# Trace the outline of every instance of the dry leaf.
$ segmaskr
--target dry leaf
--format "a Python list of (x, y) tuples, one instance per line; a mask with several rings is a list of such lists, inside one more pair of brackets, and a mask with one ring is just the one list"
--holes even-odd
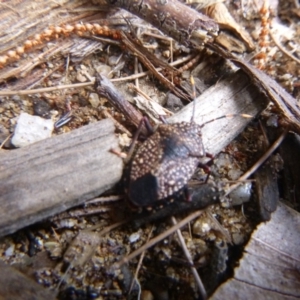
[(233, 18), (229, 12), (226, 6), (222, 3), (217, 3), (213, 5), (212, 5), (206, 9), (206, 14), (213, 19), (219, 24), (221, 28), (224, 28), (232, 31), (240, 37), (246, 45), (248, 50), (251, 51), (255, 49), (254, 43), (253, 43), (252, 39), (246, 30), (237, 23)]

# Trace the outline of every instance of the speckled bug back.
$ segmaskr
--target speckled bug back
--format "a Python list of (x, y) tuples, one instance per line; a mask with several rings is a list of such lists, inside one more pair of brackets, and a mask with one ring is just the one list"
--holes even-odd
[(183, 189), (194, 173), (200, 161), (201, 157), (205, 156), (205, 153), (201, 137), (201, 126), (193, 122), (190, 123), (184, 122), (173, 124), (165, 124), (159, 125), (155, 133), (144, 142), (137, 151), (130, 164), (126, 190), (130, 202), (139, 207), (152, 206), (159, 204), (157, 201), (167, 199)]

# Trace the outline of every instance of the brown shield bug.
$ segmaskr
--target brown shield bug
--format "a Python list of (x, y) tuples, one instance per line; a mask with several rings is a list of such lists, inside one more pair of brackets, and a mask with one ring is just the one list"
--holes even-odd
[[(151, 207), (161, 205), (163, 200), (169, 200), (177, 198), (185, 193), (188, 200), (189, 196), (186, 194), (187, 188), (187, 184), (195, 172), (198, 167), (203, 168), (207, 175), (206, 182), (209, 175), (210, 166), (213, 162), (213, 156), (206, 152), (203, 144), (201, 130), (204, 125), (222, 118), (235, 116), (233, 115), (224, 115), (206, 122), (201, 125), (196, 124), (192, 118), (191, 122), (183, 122), (171, 124), (163, 124), (159, 125), (155, 132), (138, 148), (128, 165), (125, 174), (125, 191), (130, 203), (137, 207)], [(205, 163), (202, 161), (206, 157), (210, 157), (209, 161)], [(244, 117), (252, 117), (248, 115), (240, 115)], [(146, 122), (145, 118), (142, 122)]]

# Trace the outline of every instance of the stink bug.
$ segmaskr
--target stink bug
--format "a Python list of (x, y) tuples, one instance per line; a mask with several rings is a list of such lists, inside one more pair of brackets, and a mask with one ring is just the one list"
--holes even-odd
[[(198, 166), (202, 168), (208, 173), (206, 181), (209, 175), (210, 166), (213, 161), (213, 156), (206, 152), (203, 144), (201, 130), (205, 124), (227, 117), (231, 117), (235, 115), (225, 115), (206, 122), (201, 125), (196, 124), (192, 118), (191, 122), (183, 122), (171, 124), (163, 124), (159, 125), (155, 132), (138, 148), (130, 162), (125, 173), (125, 192), (130, 203), (138, 207), (151, 207), (161, 205), (163, 200), (169, 200), (177, 198), (187, 192), (187, 184), (195, 172)], [(202, 161), (206, 157), (210, 157), (209, 161), (205, 163)], [(248, 115), (240, 115), (244, 117), (252, 117)]]

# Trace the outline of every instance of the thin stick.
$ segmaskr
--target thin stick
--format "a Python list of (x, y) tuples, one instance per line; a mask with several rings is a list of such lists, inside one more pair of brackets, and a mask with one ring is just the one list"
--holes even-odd
[[(42, 93), (60, 90), (62, 89), (79, 88), (90, 86), (94, 85), (94, 80), (89, 82), (72, 84), (62, 85), (57, 86), (53, 87), (42, 88), (29, 90), (5, 91), (0, 91), (0, 96), (4, 96), (23, 95), (28, 95), (38, 93)], [(112, 82), (116, 82), (132, 80), (146, 76), (151, 72), (149, 71), (145, 72), (143, 72), (129, 76), (120, 78), (111, 79)], [(180, 64), (184, 63), (192, 58), (192, 54), (185, 57), (186, 58), (179, 59), (173, 63), (170, 63), (171, 66), (176, 66)], [(160, 71), (163, 69), (161, 68), (157, 68), (156, 71)]]
[(270, 156), (278, 147), (281, 144), (285, 137), (288, 131), (287, 128), (271, 146), (265, 154), (243, 175), (237, 180), (240, 181), (230, 187), (228, 191), (225, 193), (224, 197), (228, 196), (231, 192), (237, 188), (242, 182), (239, 182), (245, 180), (255, 172)]
[[(133, 277), (130, 288), (128, 294), (130, 294), (133, 287), (134, 281), (138, 282), (138, 274), (142, 264), (146, 251), (143, 251), (141, 255), (137, 266), (136, 271), (134, 275), (134, 279)], [(152, 224), (152, 227), (148, 236), (147, 241), (148, 243), (150, 239), (153, 232), (154, 227)], [(140, 294), (140, 290), (139, 289), (139, 294)], [(140, 299), (140, 296), (139, 297), (138, 299)]]
[[(187, 247), (183, 237), (180, 229), (178, 229), (177, 232), (178, 237), (182, 248), (186, 258), (190, 264), (191, 266), (191, 270), (199, 288), (200, 293), (202, 297), (203, 300), (207, 299), (207, 294), (205, 288), (199, 275), (195, 267), (194, 268), (194, 263), (190, 253)], [(173, 225), (177, 225), (178, 224), (175, 217), (173, 215), (171, 218)]]
[(5, 3), (1, 2), (0, 5), (1, 6), (3, 6), (9, 9), (15, 13), (21, 18), (22, 18), (22, 15), (16, 10), (11, 6)]
[[(106, 227), (97, 234), (100, 236), (101, 236), (105, 234), (122, 225), (127, 223), (128, 222), (130, 221), (128, 220), (125, 220), (118, 222)], [(97, 229), (103, 225), (101, 224), (97, 224), (99, 225), (96, 225), (87, 229), (90, 231), (92, 231)]]
[(139, 255), (144, 251), (155, 245), (157, 243), (173, 233), (177, 230), (185, 225), (202, 214), (204, 212), (202, 211), (197, 211), (195, 212), (179, 222), (177, 225), (173, 226), (166, 231), (156, 237), (152, 239), (147, 243), (118, 262), (113, 265), (114, 268), (120, 268), (123, 264), (128, 262), (134, 258), (135, 257)]
[[(145, 71), (147, 72), (142, 72), (138, 74), (131, 75), (126, 77), (112, 79), (111, 81), (116, 82), (122, 81), (133, 80), (136, 78), (138, 78), (146, 76), (151, 72), (149, 71)], [(175, 62), (168, 64), (171, 66), (176, 66), (186, 62), (187, 61), (189, 61), (193, 56), (194, 55), (189, 55), (185, 57), (177, 60)], [(163, 69), (161, 68), (157, 68), (155, 69), (159, 72)]]
[(272, 39), (278, 48), (287, 56), (291, 59), (295, 61), (299, 64), (300, 64), (300, 60), (298, 59), (282, 46), (281, 44), (276, 38), (273, 32), (271, 31), (270, 30), (270, 35)]
[(94, 84), (94, 80), (90, 82), (80, 83), (64, 85), (61, 85), (53, 87), (43, 88), (28, 90), (8, 91), (0, 91), (0, 96), (4, 96), (21, 95), (27, 95), (31, 94), (48, 92), (60, 90), (64, 89), (75, 88), (79, 88), (93, 85)]
[[(136, 56), (134, 59), (134, 74), (138, 74), (138, 59)], [(135, 78), (135, 85), (138, 90), (139, 88), (139, 78), (137, 78), (139, 77)]]
[(13, 134), (12, 133), (8, 135), (1, 144), (0, 147), (0, 149), (2, 149), (6, 142), (11, 138)]
[(103, 197), (98, 197), (93, 199), (86, 202), (85, 204), (90, 204), (97, 203), (102, 202), (100, 203), (109, 202), (118, 201), (124, 198), (122, 197), (124, 196), (116, 195), (111, 195), (113, 196)]

